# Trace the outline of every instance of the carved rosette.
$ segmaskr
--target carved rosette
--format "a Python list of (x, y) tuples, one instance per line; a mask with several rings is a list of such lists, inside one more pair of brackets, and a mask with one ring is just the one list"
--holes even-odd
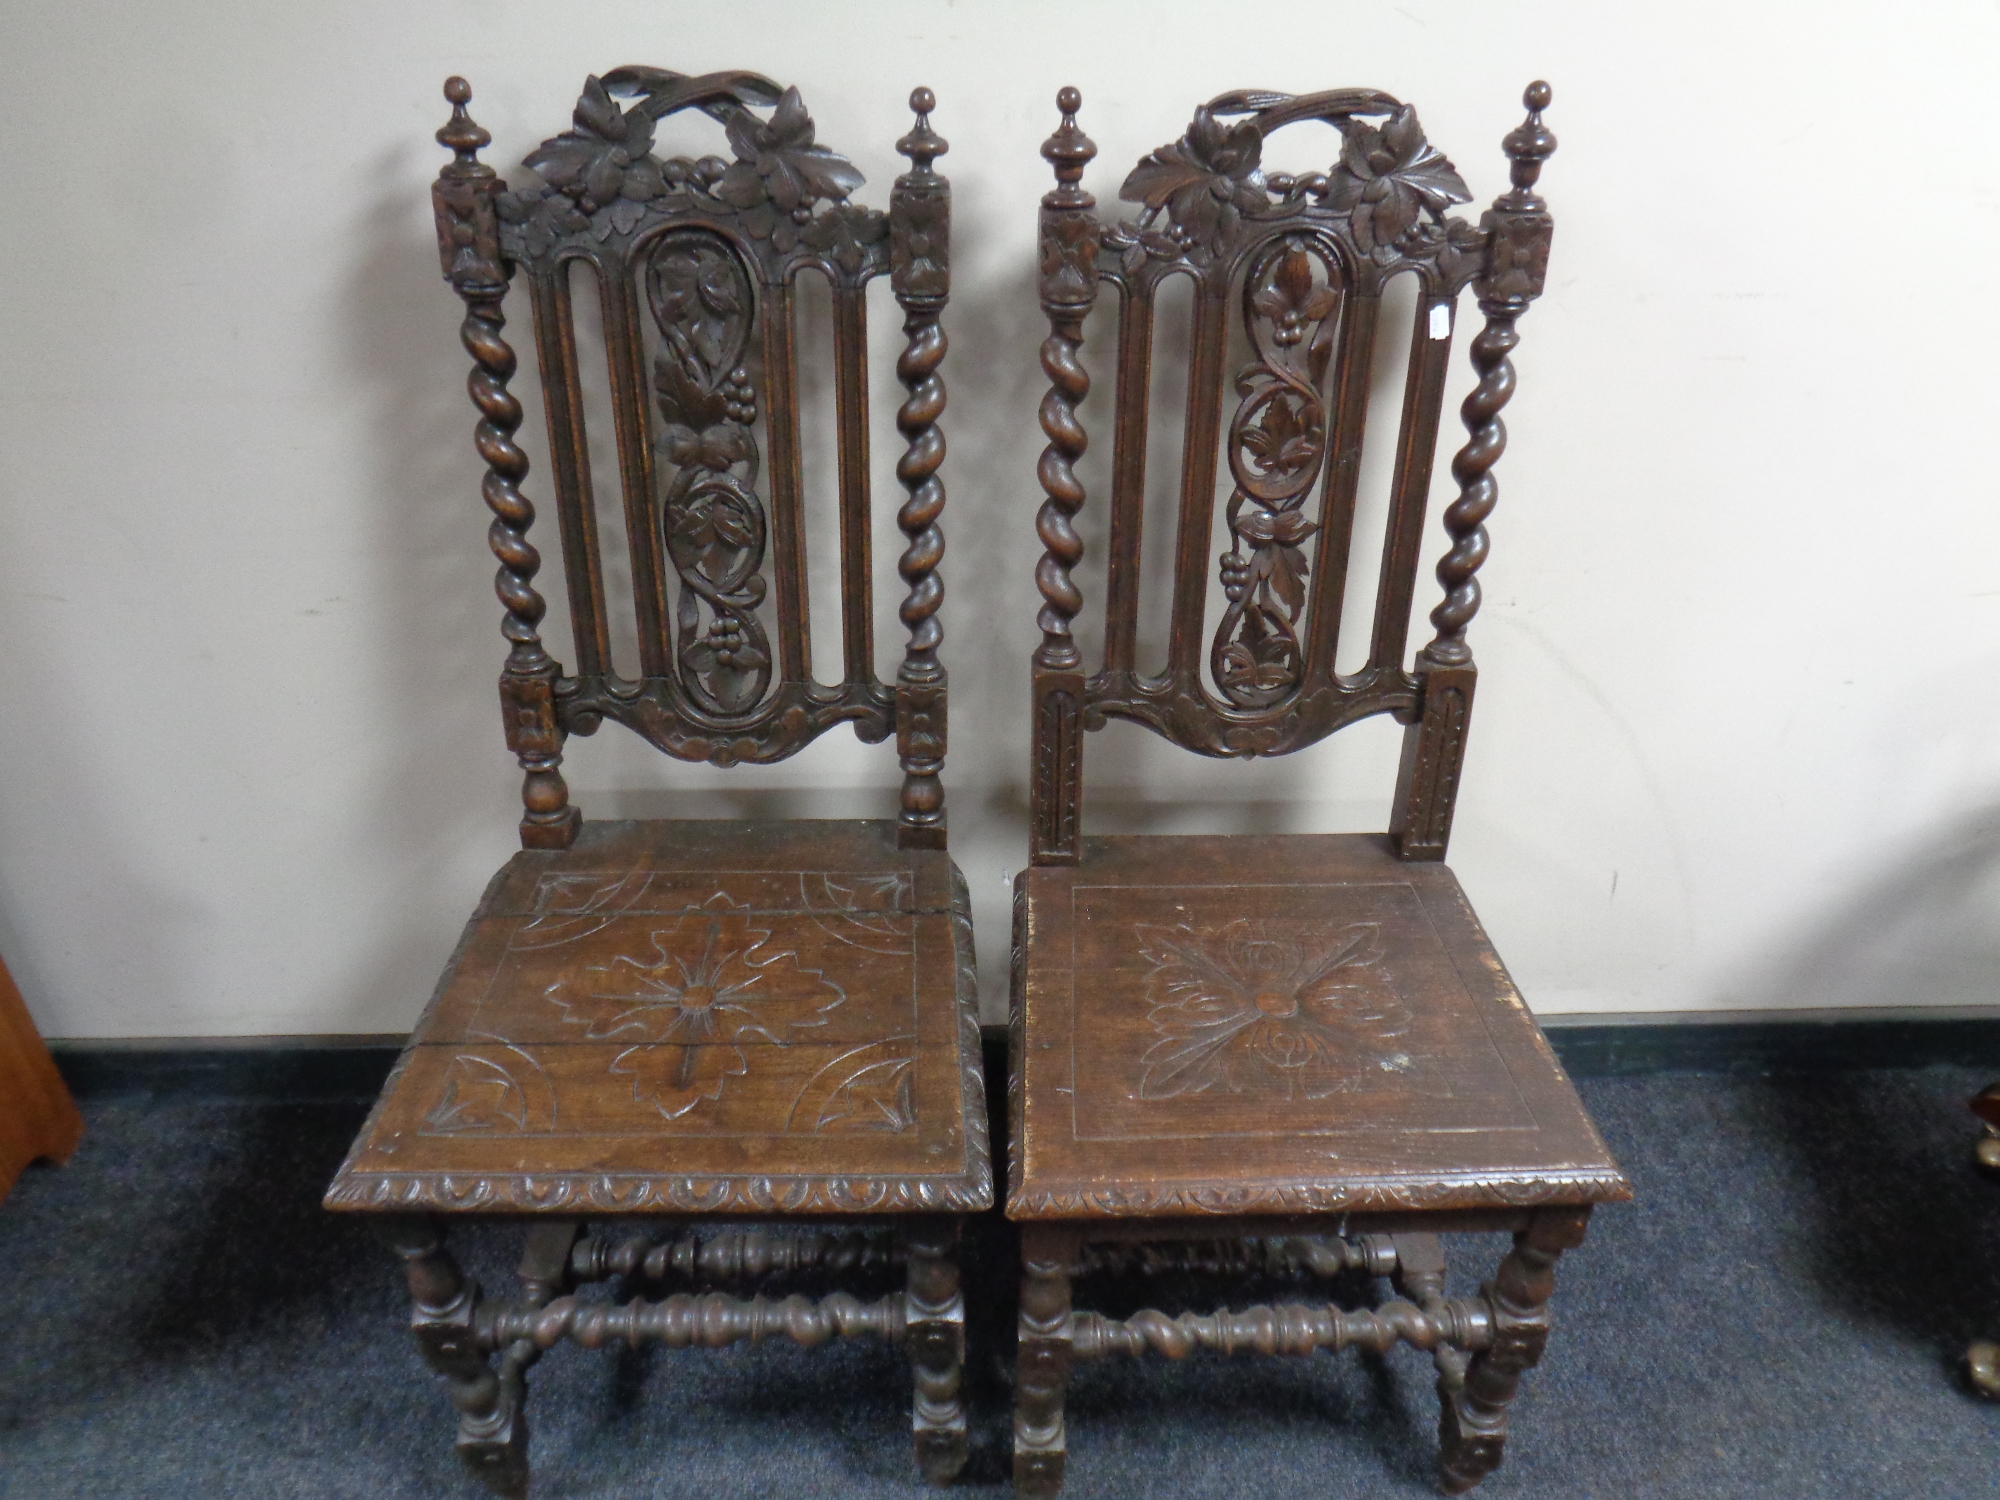
[(1373, 923), (1354, 924), (1313, 943), (1254, 919), (1240, 919), (1217, 931), (1140, 927), (1141, 954), (1151, 966), (1147, 979), (1149, 1018), (1157, 1039), (1141, 1058), (1140, 1098), (1163, 1099), (1215, 1089), (1235, 1093), (1278, 1085), (1287, 1097), (1312, 1099), (1367, 1086), (1371, 1074), (1407, 1072), (1413, 1064), (1402, 1042), (1411, 1020), (1381, 961), (1380, 929)]
[(743, 1044), (755, 1041), (780, 1048), (825, 1023), (826, 1014), (846, 999), (843, 990), (817, 970), (801, 966), (794, 951), (772, 947), (770, 929), (754, 926), (751, 910), (721, 895), (650, 932), (649, 951), (618, 955), (609, 965), (587, 968), (578, 982), (555, 985), (547, 996), (566, 1022), (579, 1026), (586, 1038), (630, 1042), (611, 1062), (611, 1072), (631, 1078), (634, 1099), (653, 1105), (665, 1119), (676, 1119), (721, 1096), (730, 1078), (743, 1076), (751, 1066)]

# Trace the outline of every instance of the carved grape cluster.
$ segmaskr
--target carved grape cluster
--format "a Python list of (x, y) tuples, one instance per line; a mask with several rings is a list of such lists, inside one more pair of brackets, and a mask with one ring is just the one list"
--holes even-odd
[(729, 373), (720, 390), (724, 403), (724, 414), (728, 420), (747, 427), (755, 423), (757, 411), (757, 394), (746, 367), (738, 366)]

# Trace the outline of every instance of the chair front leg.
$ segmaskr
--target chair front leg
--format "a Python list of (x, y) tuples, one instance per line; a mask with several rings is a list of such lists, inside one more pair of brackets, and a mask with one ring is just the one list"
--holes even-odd
[(1076, 1266), (1079, 1238), (1072, 1230), (1028, 1224), (1021, 1229), (1022, 1282), (1018, 1326), (1019, 1334), (1014, 1422), (1014, 1479), (1016, 1495), (1034, 1500), (1055, 1496), (1063, 1486), (1066, 1458), (1064, 1402), (1072, 1358), (1071, 1278)]
[(1507, 1408), (1516, 1395), (1521, 1374), (1539, 1362), (1551, 1327), (1548, 1306), (1554, 1287), (1554, 1269), (1563, 1251), (1582, 1244), (1590, 1212), (1587, 1207), (1537, 1210), (1519, 1233), (1493, 1280), (1480, 1289), (1491, 1317), (1491, 1343), (1472, 1358), (1462, 1376), (1440, 1360), (1442, 1489), (1448, 1494), (1460, 1494), (1475, 1486), (1502, 1461), (1508, 1431)]
[(395, 1219), (377, 1221), (377, 1234), (403, 1260), (413, 1302), (412, 1328), (427, 1365), (445, 1381), (449, 1400), (460, 1416), (455, 1448), (467, 1468), (496, 1494), (511, 1500), (524, 1500), (528, 1486), (528, 1431), (523, 1409), (524, 1385), (518, 1364), (506, 1360), (496, 1372), (475, 1331), (481, 1292), (445, 1248), (442, 1227), (432, 1219)]
[(964, 1309), (957, 1255), (961, 1226), (956, 1218), (914, 1222), (902, 1231), (906, 1256), (905, 1343), (914, 1371), (912, 1426), (915, 1458), (926, 1483), (947, 1484), (962, 1470), (967, 1456), (967, 1420), (961, 1393), (965, 1348)]

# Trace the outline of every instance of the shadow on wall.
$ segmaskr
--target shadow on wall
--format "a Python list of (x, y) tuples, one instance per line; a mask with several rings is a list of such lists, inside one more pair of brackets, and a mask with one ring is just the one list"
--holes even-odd
[[(372, 176), (394, 186), (372, 203), (352, 236), (359, 249), (346, 285), (339, 351), (349, 383), (366, 392), (369, 478), (358, 523), (369, 537), (371, 661), (379, 674), (369, 695), (375, 714), (352, 748), (369, 752), (353, 826), (385, 888), (372, 893), (368, 969), (342, 977), (340, 1002), (373, 1026), (414, 1018), (485, 875), (474, 869), (461, 904), (454, 873), (485, 860), (488, 871), (513, 848), (515, 779), (507, 773), (494, 685), (506, 652), (484, 535), (489, 518), (478, 496), (480, 467), (471, 444), (476, 415), (464, 388), (470, 363), (454, 335), (463, 309), (441, 280), (425, 203), (411, 201), (409, 157), (429, 145), (420, 137), (387, 153)], [(527, 329), (511, 326), (509, 340), (521, 349)]]
[(1929, 1006), (1990, 1007), (2000, 1002), (2000, 804), (1953, 824), (1829, 913), (1766, 984), (1743, 999), (1756, 1009)]

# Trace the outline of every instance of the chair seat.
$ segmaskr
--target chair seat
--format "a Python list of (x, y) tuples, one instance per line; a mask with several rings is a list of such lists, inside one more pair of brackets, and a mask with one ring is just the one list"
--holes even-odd
[(1030, 869), (1017, 913), (1013, 1054), (1019, 1096), (1007, 1211), (1013, 1219), (1517, 1207), (1623, 1201), (1631, 1193), (1447, 867), (1398, 859), (1384, 836), (1143, 837), (1084, 840), (1080, 866)]
[(944, 851), (900, 851), (891, 822), (586, 822), (572, 848), (517, 853), (492, 881), (380, 1101), (325, 1198), (329, 1208), (577, 1213), (660, 1212), (793, 1213), (987, 1209), (992, 1199), (979, 1052), (971, 931), (962, 879)]

